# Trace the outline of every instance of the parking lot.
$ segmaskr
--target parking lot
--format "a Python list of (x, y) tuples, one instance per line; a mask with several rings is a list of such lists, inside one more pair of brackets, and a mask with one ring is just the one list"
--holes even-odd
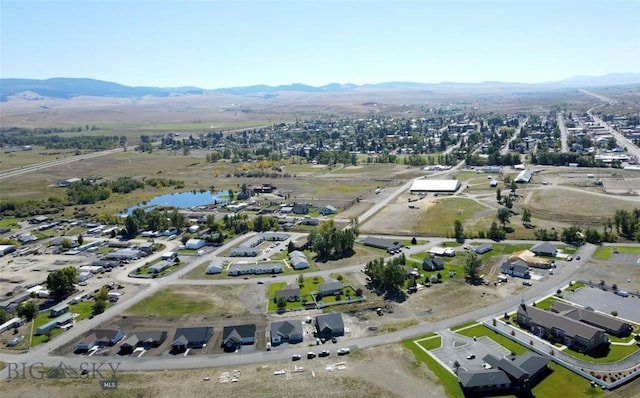
[(613, 311), (617, 311), (619, 317), (638, 323), (640, 323), (640, 299), (634, 296), (624, 297), (615, 294), (611, 291), (605, 291), (598, 288), (593, 288), (585, 287), (573, 292), (567, 292), (564, 297), (568, 300), (586, 307), (588, 306), (598, 311), (609, 314)]
[[(460, 365), (460, 370), (479, 370), (483, 369), (484, 360), (482, 360), (488, 353), (500, 358), (511, 353), (508, 350), (487, 337), (471, 338), (457, 334), (448, 330), (438, 332), (442, 338), (442, 347), (431, 351), (442, 363), (450, 369), (454, 369), (454, 364), (457, 360)], [(476, 357), (472, 359), (467, 359), (472, 356)]]

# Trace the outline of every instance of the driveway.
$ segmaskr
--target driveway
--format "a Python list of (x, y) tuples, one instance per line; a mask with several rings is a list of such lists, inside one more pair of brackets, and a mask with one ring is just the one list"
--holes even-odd
[(606, 291), (596, 288), (583, 287), (572, 293), (567, 291), (564, 295), (565, 299), (586, 307), (588, 306), (598, 311), (609, 314), (613, 311), (617, 311), (619, 317), (633, 322), (640, 323), (640, 299), (633, 296), (625, 297), (619, 296), (610, 291)]
[[(447, 329), (439, 332), (442, 338), (442, 347), (431, 351), (437, 358), (442, 363), (450, 369), (454, 369), (454, 364), (456, 360), (460, 365), (460, 370), (481, 370), (484, 362), (482, 359), (489, 353), (499, 358), (511, 353), (507, 349), (485, 336), (474, 339), (454, 333)], [(470, 355), (475, 355), (475, 359), (466, 359)]]

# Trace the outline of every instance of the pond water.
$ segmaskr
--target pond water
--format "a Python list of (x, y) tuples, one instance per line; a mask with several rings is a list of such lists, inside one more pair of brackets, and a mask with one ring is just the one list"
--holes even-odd
[(168, 194), (158, 196), (145, 203), (136, 205), (129, 208), (119, 215), (130, 215), (136, 208), (142, 208), (146, 210), (150, 210), (157, 206), (172, 206), (178, 208), (185, 208), (215, 204), (226, 203), (228, 196), (228, 191), (222, 191), (215, 193), (208, 191), (204, 192), (187, 192)]

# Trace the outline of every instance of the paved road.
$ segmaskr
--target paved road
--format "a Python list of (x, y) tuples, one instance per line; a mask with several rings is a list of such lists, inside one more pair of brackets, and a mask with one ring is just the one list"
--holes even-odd
[(564, 121), (564, 114), (558, 111), (557, 116), (557, 124), (560, 130), (561, 134), (561, 152), (563, 153), (567, 153), (568, 151), (568, 146), (567, 142), (568, 138), (568, 130)]
[[(640, 159), (640, 148), (632, 143), (632, 142), (623, 135), (609, 125), (609, 124), (593, 113), (594, 110), (606, 105), (604, 104), (592, 108), (587, 111), (588, 115), (599, 125), (604, 127), (616, 140), (619, 146), (625, 148), (630, 156), (634, 156), (638, 159)], [(588, 95), (592, 96), (610, 104), (617, 102), (604, 96), (582, 89), (580, 91)]]
[[(293, 354), (302, 354), (305, 348), (294, 346), (271, 351), (256, 351), (249, 353), (200, 355), (185, 357), (144, 357), (140, 358), (122, 357), (84, 357), (78, 356), (60, 357), (47, 355), (52, 345), (59, 346), (78, 339), (90, 329), (95, 328), (106, 319), (119, 315), (125, 310), (140, 300), (151, 295), (172, 282), (180, 284), (187, 283), (178, 279), (180, 273), (174, 273), (166, 277), (153, 280), (150, 285), (125, 302), (109, 308), (105, 313), (97, 317), (79, 322), (77, 326), (58, 336), (50, 344), (43, 344), (22, 355), (3, 355), (2, 360), (6, 362), (25, 362), (29, 363), (40, 362), (48, 366), (54, 366), (62, 361), (69, 366), (80, 366), (81, 363), (89, 361), (98, 363), (121, 362), (119, 370), (151, 370), (201, 368), (216, 366), (232, 366), (276, 360), (286, 360)], [(505, 312), (513, 310), (520, 301), (520, 297), (513, 297), (475, 311), (437, 322), (422, 323), (417, 326), (386, 334), (355, 339), (345, 339), (330, 347), (332, 351), (343, 347), (364, 348), (399, 342), (405, 339), (448, 328), (470, 320), (490, 318), (499, 316)], [(586, 245), (578, 250), (582, 258), (559, 267), (555, 275), (530, 287), (523, 296), (530, 301), (554, 293), (557, 289), (565, 285), (571, 280), (573, 275), (595, 252), (595, 245)], [(185, 273), (194, 268), (200, 262), (195, 262), (185, 266)], [(235, 283), (237, 280), (215, 280), (221, 284)], [(1, 372), (0, 378), (7, 377), (7, 373)], [(247, 238), (243, 236), (230, 244), (238, 244), (237, 240)], [(334, 268), (333, 272), (342, 272)], [(359, 266), (346, 267), (351, 269)], [(254, 279), (249, 283), (255, 283)]]
[(500, 155), (505, 155), (509, 153), (510, 149), (509, 146), (512, 141), (519, 137), (520, 132), (523, 126), (525, 126), (528, 121), (528, 117), (523, 120), (520, 120), (518, 125), (515, 130), (513, 134), (507, 141), (504, 146), (500, 151)]
[[(116, 148), (114, 149), (80, 155), (76, 156), (72, 156), (62, 159), (58, 159), (46, 162), (44, 162), (19, 168), (7, 170), (0, 172), (0, 181), (9, 178), (32, 172), (39, 171), (52, 167), (93, 158), (104, 156), (120, 152), (123, 152), (123, 148)], [(132, 146), (127, 149), (132, 151), (136, 148)]]

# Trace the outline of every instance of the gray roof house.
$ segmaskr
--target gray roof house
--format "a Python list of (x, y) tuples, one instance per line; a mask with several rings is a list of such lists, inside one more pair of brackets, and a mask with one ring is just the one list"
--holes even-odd
[(483, 393), (483, 397), (488, 393), (496, 392), (517, 391), (527, 391), (549, 371), (548, 364), (549, 360), (541, 356), (535, 354), (529, 351), (511, 360), (506, 358), (498, 358), (490, 354), (486, 355), (482, 360), (491, 366), (490, 369), (474, 371), (458, 371), (458, 380), (465, 394), (474, 394)]
[(239, 247), (232, 248), (230, 251), (230, 256), (233, 257), (253, 257), (257, 256), (260, 252), (260, 249), (259, 249), (255, 247), (241, 246), (237, 246)]
[(298, 343), (303, 341), (303, 331), (302, 320), (285, 320), (271, 323), (270, 330), (270, 340), (273, 345), (278, 345), (285, 342), (292, 344)]
[(430, 271), (443, 270), (445, 265), (443, 260), (439, 258), (432, 255), (429, 255), (428, 257), (424, 259), (423, 264), (422, 266), (424, 271)]
[(298, 301), (300, 298), (300, 288), (297, 286), (289, 285), (285, 288), (275, 292), (275, 301), (282, 297), (286, 299), (287, 301), (292, 302)]
[(335, 281), (331, 280), (329, 281), (324, 283), (319, 286), (318, 293), (322, 295), (323, 296), (329, 296), (337, 293), (341, 293), (344, 287), (344, 285), (339, 281)]
[(337, 214), (337, 209), (333, 206), (331, 205), (327, 205), (319, 209), (319, 214), (323, 215), (324, 216), (333, 214)]
[(332, 312), (334, 313), (319, 315), (316, 318), (315, 327), (316, 325), (317, 336), (323, 338), (330, 338), (344, 335), (344, 324), (341, 313)]
[(290, 236), (290, 235), (286, 233), (276, 232), (264, 232), (260, 235), (265, 239), (263, 240), (272, 241), (286, 241)]
[(224, 264), (222, 260), (218, 258), (214, 258), (209, 264), (206, 270), (206, 274), (220, 274), (224, 268)]
[(241, 345), (249, 345), (255, 343), (256, 332), (257, 328), (255, 324), (248, 324), (242, 325), (227, 326), (223, 328), (222, 347), (227, 352), (235, 351), (240, 348)]
[(528, 279), (531, 277), (529, 271), (529, 266), (524, 262), (520, 260), (512, 260), (510, 259), (506, 261), (501, 265), (501, 273), (515, 277), (518, 277)]
[(300, 251), (296, 250), (289, 253), (289, 257), (291, 265), (294, 270), (299, 270), (309, 268), (310, 264), (305, 254)]
[(182, 352), (189, 348), (201, 348), (205, 346), (213, 334), (213, 327), (187, 327), (183, 328), (177, 328), (174, 336), (174, 340), (171, 345), (174, 352)]
[(144, 347), (147, 349), (153, 347), (158, 347), (166, 340), (167, 336), (167, 331), (139, 331), (141, 332), (136, 332), (128, 336), (121, 345), (120, 348), (122, 354), (132, 353), (134, 349), (138, 347)]
[(49, 317), (54, 318), (59, 316), (65, 313), (69, 312), (70, 306), (69, 308), (69, 304), (65, 303), (60, 303), (55, 306), (51, 308), (50, 309), (50, 313)]
[(95, 329), (76, 345), (76, 351), (87, 351), (95, 346), (113, 346), (124, 337), (124, 333), (120, 330), (104, 329)]
[(233, 264), (229, 265), (228, 272), (229, 276), (235, 276), (253, 274), (274, 274), (283, 272), (283, 267), (282, 263), (278, 262), (265, 262), (267, 263), (253, 264)]
[(387, 251), (392, 250), (400, 249), (403, 245), (398, 241), (386, 239), (373, 237), (367, 237), (358, 242), (366, 246), (387, 250)]
[(559, 342), (579, 352), (588, 352), (602, 345), (609, 344), (606, 333), (603, 329), (572, 319), (561, 314), (548, 311), (533, 307), (527, 307), (523, 300), (517, 310), (517, 321), (520, 326), (531, 331), (531, 332), (539, 337), (555, 342)]
[(477, 254), (483, 254), (488, 252), (492, 250), (493, 248), (492, 244), (483, 244), (478, 246), (477, 246), (472, 250)]
[(572, 305), (561, 301), (556, 300), (552, 302), (551, 311), (558, 313), (564, 316), (602, 329), (609, 334), (619, 337), (625, 337), (630, 335), (633, 329), (632, 325), (615, 317), (605, 314), (595, 312), (592, 308), (588, 307), (584, 308)]
[(539, 256), (555, 257), (557, 253), (557, 249), (556, 246), (548, 242), (541, 242), (530, 249), (530, 251)]

